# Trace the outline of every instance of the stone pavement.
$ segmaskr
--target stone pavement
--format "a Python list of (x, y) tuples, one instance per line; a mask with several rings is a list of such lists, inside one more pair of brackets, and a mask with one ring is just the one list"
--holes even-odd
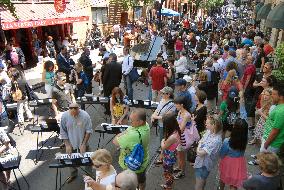
[[(56, 169), (51, 169), (47, 166), (53, 161), (55, 153), (62, 151), (58, 148), (62, 141), (58, 140), (54, 143), (55, 137), (45, 145), (43, 154), (38, 163), (36, 165), (33, 160), (35, 158), (36, 148), (36, 134), (26, 130), (23, 135), (20, 135), (18, 129), (15, 129), (12, 135), (15, 139), (19, 150), (22, 157), (22, 161), (20, 167), (30, 184), (30, 190), (51, 190), (55, 189), (55, 179)], [(147, 190), (161, 189), (159, 185), (163, 183), (162, 167), (157, 167), (153, 166), (147, 170)], [(186, 177), (183, 179), (175, 181), (175, 190), (193, 190), (194, 188), (195, 181), (193, 168), (187, 162)], [(87, 108), (87, 111), (90, 115), (92, 119), (93, 127), (94, 128), (101, 123), (105, 122), (103, 115), (104, 108), (102, 106), (96, 105), (94, 110), (92, 107)], [(118, 157), (119, 153), (112, 143), (105, 145), (113, 136), (107, 134), (99, 147), (108, 149), (112, 153), (114, 166), (119, 172), (120, 170), (118, 164)], [(134, 95), (135, 99), (145, 99), (148, 95), (148, 86), (147, 88), (142, 84), (134, 84)], [(208, 179), (206, 190), (217, 189), (217, 178), (218, 180), (217, 165), (212, 170)], [(156, 151), (159, 146), (158, 138), (155, 134), (155, 129), (151, 129), (151, 133), (150, 154), (154, 161), (156, 155)], [(80, 190), (84, 189), (83, 179), (82, 179), (81, 174), (75, 181), (70, 184), (66, 184), (61, 190)], [(27, 76), (31, 76), (28, 80), (31, 85), (40, 81), (39, 70), (33, 69)], [(96, 150), (98, 142), (99, 134), (95, 133), (91, 136), (90, 143), (91, 150)], [(48, 107), (41, 107), (36, 110), (41, 118), (46, 115)], [(248, 159), (250, 154), (258, 152), (254, 146), (248, 146), (247, 148), (246, 155)], [(64, 181), (68, 176), (69, 170), (66, 168), (62, 170), (62, 180)], [(257, 173), (257, 167), (248, 166), (249, 173)], [(51, 134), (49, 133), (43, 133), (40, 137), (43, 141)], [(22, 189), (27, 189), (22, 178), (20, 178), (20, 182), (22, 185)], [(94, 92), (98, 94), (98, 87), (95, 83)], [(40, 98), (44, 98), (45, 94), (39, 93)], [(12, 183), (15, 185), (15, 181), (12, 176)], [(148, 111), (149, 119), (152, 112)], [(19, 176), (18, 171), (16, 176)]]

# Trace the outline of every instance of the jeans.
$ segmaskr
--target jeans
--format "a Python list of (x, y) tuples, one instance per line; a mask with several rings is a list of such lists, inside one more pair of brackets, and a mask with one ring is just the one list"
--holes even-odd
[(49, 84), (45, 84), (45, 90), (48, 98), (52, 98), (52, 94), (53, 86)]
[(124, 76), (124, 80), (125, 84), (126, 93), (129, 99), (133, 100), (133, 92), (132, 81), (130, 79), (129, 75), (125, 75), (127, 76)]

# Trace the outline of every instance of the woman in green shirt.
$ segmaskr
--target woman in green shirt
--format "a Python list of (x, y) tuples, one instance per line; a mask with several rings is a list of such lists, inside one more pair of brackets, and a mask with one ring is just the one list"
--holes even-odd
[(46, 93), (48, 98), (51, 98), (52, 96), (52, 91), (54, 83), (54, 75), (55, 77), (54, 68), (54, 63), (51, 61), (46, 61), (44, 65), (44, 69), (42, 75), (42, 79), (44, 83), (45, 81), (45, 87)]

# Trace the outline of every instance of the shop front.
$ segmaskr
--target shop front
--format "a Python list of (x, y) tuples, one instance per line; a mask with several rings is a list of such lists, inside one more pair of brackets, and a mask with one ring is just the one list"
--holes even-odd
[[(18, 19), (14, 18), (8, 10), (1, 12), (2, 28), (4, 30), (5, 36), (7, 41), (12, 41), (16, 47), (20, 47), (23, 51), (25, 55), (27, 67), (32, 67), (36, 65), (38, 56), (46, 56), (45, 45), (48, 36), (52, 36), (55, 44), (59, 44), (61, 44), (62, 40), (66, 38), (71, 39), (74, 32), (73, 23), (79, 23), (85, 26), (89, 21), (89, 15), (85, 7), (80, 7), (79, 5), (70, 7), (68, 4), (66, 10), (62, 13), (56, 13), (53, 3), (37, 4), (19, 3), (21, 4), (15, 4), (16, 12)], [(33, 42), (35, 36), (41, 41), (40, 45), (43, 50), (40, 55), (36, 55), (34, 51)], [(55, 48), (60, 49), (59, 45)]]

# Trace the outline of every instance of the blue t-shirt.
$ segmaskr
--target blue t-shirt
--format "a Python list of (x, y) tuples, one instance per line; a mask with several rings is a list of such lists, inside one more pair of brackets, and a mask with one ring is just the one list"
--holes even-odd
[(245, 38), (242, 42), (243, 45), (246, 45), (253, 46), (253, 44), (252, 40), (251, 40), (247, 38)]
[(244, 151), (235, 150), (230, 147), (229, 144), (229, 138), (226, 138), (224, 141), (220, 151), (220, 155), (222, 159), (223, 158), (226, 156), (227, 156), (235, 158), (244, 156)]

